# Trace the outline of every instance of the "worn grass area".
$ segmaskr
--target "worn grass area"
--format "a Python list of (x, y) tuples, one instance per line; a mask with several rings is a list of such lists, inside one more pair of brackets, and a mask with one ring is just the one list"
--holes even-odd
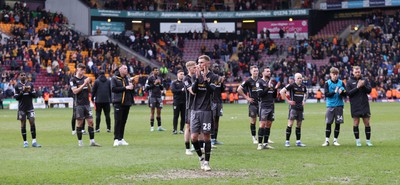
[[(308, 146), (304, 148), (292, 147), (284, 147), (287, 112), (287, 105), (277, 103), (276, 118), (271, 133), (271, 139), (275, 141), (274, 150), (256, 151), (256, 145), (251, 143), (247, 105), (224, 105), (224, 115), (221, 120), (219, 140), (225, 143), (212, 151), (211, 164), (212, 172), (200, 171), (197, 156), (185, 156), (184, 151), (183, 135), (172, 135), (172, 106), (167, 106), (163, 109), (162, 120), (167, 132), (149, 132), (149, 109), (145, 106), (133, 106), (128, 120), (125, 139), (131, 144), (126, 147), (112, 147), (113, 135), (105, 132), (104, 121), (102, 125), (102, 132), (96, 135), (96, 141), (104, 146), (99, 148), (88, 147), (89, 141), (88, 136), (84, 136), (85, 147), (78, 148), (76, 136), (71, 136), (70, 123), (72, 109), (36, 110), (38, 137), (38, 142), (44, 146), (40, 148), (23, 148), (19, 124), (16, 118), (16, 111), (0, 110), (0, 184), (395, 184), (400, 184), (399, 156), (400, 151), (399, 122), (399, 103), (372, 103), (372, 135), (373, 147), (365, 147), (364, 126), (360, 127), (360, 135), (363, 142), (363, 147), (356, 147), (353, 135), (348, 103), (345, 108), (345, 123), (339, 136), (340, 147), (321, 147), (324, 137), (325, 126), (324, 121), (325, 108), (323, 104), (308, 104), (305, 110), (305, 119), (302, 130), (302, 141)], [(293, 130), (291, 142), (296, 142)], [(28, 140), (32, 141), (29, 133)]]

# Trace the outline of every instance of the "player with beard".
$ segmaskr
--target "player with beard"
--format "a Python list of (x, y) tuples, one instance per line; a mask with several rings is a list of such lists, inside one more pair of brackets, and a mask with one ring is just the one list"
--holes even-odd
[(370, 118), (371, 114), (370, 109), (368, 98), (368, 94), (370, 94), (372, 89), (370, 84), (367, 79), (361, 76), (361, 70), (359, 66), (353, 66), (353, 76), (347, 83), (346, 87), (350, 101), (351, 113), (353, 120), (353, 131), (356, 141), (356, 146), (361, 147), (361, 142), (359, 138), (359, 127), (360, 119), (361, 117), (365, 126), (366, 144), (368, 146), (373, 146), (370, 140), (371, 135)]
[(24, 142), (22, 147), (27, 148), (29, 145), (26, 138), (26, 122), (27, 118), (29, 120), (32, 139), (32, 147), (41, 147), (41, 145), (37, 143), (36, 138), (36, 137), (35, 114), (33, 104), (33, 98), (37, 98), (37, 94), (32, 83), (27, 80), (26, 74), (23, 72), (19, 74), (20, 82), (18, 82), (17, 86), (15, 89), (15, 98), (18, 102), (18, 115), (17, 119), (20, 120), (21, 124), (21, 132)]
[[(262, 75), (263, 77), (258, 80), (256, 84), (259, 100), (259, 116), (260, 126), (258, 132), (258, 145), (257, 150), (268, 149), (273, 149), (273, 147), (269, 145), (268, 141), (270, 134), (270, 130), (275, 117), (274, 116), (274, 101), (277, 95), (277, 87), (279, 87), (280, 83), (275, 83), (271, 78), (271, 73), (270, 68), (267, 67), (263, 69)], [(263, 145), (263, 138), (265, 143)]]

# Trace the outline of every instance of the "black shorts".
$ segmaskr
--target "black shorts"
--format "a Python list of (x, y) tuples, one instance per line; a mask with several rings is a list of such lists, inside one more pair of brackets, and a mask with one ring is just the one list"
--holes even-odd
[(256, 105), (250, 104), (249, 107), (249, 117), (253, 118), (257, 118), (255, 117), (259, 116), (259, 109), (258, 105)]
[(295, 109), (289, 109), (289, 113), (288, 118), (290, 120), (295, 120), (300, 121), (304, 120), (304, 111)]
[(365, 113), (363, 114), (351, 114), (352, 118), (370, 118), (371, 116), (371, 114), (369, 113)]
[(215, 117), (216, 116), (223, 116), (223, 108), (222, 103), (212, 103), (212, 108), (211, 106), (213, 116)]
[(91, 119), (93, 118), (92, 113), (92, 111), (90, 105), (80, 105), (75, 107), (75, 118), (78, 119)]
[(274, 109), (268, 108), (261, 108), (260, 111), (259, 116), (260, 114), (259, 118), (259, 121), (274, 121)]
[(35, 118), (35, 113), (33, 109), (32, 110), (24, 111), (18, 111), (17, 116), (17, 120), (26, 120), (28, 117), (28, 119), (33, 118)]
[(193, 111), (192, 109), (191, 114), (190, 127), (191, 133), (206, 133), (206, 134), (211, 132), (212, 125), (212, 121), (211, 120), (212, 115), (211, 111)]
[(328, 107), (326, 113), (326, 124), (332, 124), (334, 120), (336, 124), (339, 124), (344, 123), (343, 112), (343, 107)]
[(149, 97), (149, 99), (148, 103), (150, 108), (162, 108), (163, 106), (163, 102), (161, 98), (159, 98)]

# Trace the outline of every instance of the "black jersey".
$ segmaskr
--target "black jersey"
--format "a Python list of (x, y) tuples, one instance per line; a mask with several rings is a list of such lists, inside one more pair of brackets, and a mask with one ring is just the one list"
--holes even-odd
[[(162, 84), (162, 79), (161, 77), (152, 75), (147, 80), (145, 86), (145, 91), (146, 89), (149, 93), (149, 97), (156, 98), (161, 98), (162, 94), (162, 91), (164, 88)], [(154, 83), (156, 79), (160, 79), (161, 82), (160, 83), (155, 85)]]
[(259, 106), (258, 105), (259, 99), (257, 91), (257, 87), (256, 86), (257, 80), (254, 80), (253, 78), (249, 78), (241, 84), (241, 86), (244, 90), (245, 93), (249, 93), (249, 97), (253, 99), (254, 101), (251, 103), (250, 104)]
[[(75, 106), (90, 105), (89, 96), (89, 90), (87, 86), (86, 86), (79, 92), (80, 93), (74, 94), (74, 104)], [(71, 88), (79, 88), (82, 84), (83, 86), (84, 82), (87, 77), (85, 76), (81, 77), (83, 78), (79, 78), (75, 76), (71, 78), (70, 83)]]
[(171, 85), (171, 90), (173, 94), (173, 103), (176, 104), (181, 104), (186, 102), (185, 89), (184, 83), (183, 81), (175, 80)]
[(221, 93), (225, 91), (225, 85), (222, 81), (222, 83), (218, 81), (218, 77), (219, 78), (216, 74), (215, 76), (216, 76), (215, 82), (210, 84), (211, 88), (213, 89), (212, 102), (215, 103), (222, 103), (222, 100)]
[(198, 77), (193, 77), (194, 81), (192, 88), (193, 92), (196, 94), (192, 105), (192, 110), (199, 111), (211, 111), (211, 104), (213, 89), (210, 85), (211, 83), (215, 83), (215, 81), (218, 77), (218, 76), (211, 72), (210, 72), (205, 76), (210, 79), (210, 83), (206, 80), (202, 78), (204, 77), (201, 75)]
[(295, 105), (290, 105), (290, 108), (295, 109), (301, 109), (302, 111), (303, 107), (304, 96), (307, 92), (307, 89), (305, 85), (302, 84), (298, 85), (295, 83), (291, 83), (293, 84), (289, 84), (285, 87), (288, 92), (289, 92), (290, 96), (290, 100), (294, 101), (295, 103)]
[(184, 82), (186, 97), (186, 109), (191, 109), (193, 103), (194, 95), (189, 92), (188, 89), (193, 85), (192, 81), (192, 77), (190, 75), (186, 75), (184, 78), (183, 82)]
[(277, 94), (277, 90), (273, 87), (268, 87), (269, 80), (265, 81), (265, 80), (261, 78), (259, 79), (258, 80), (256, 84), (259, 98), (259, 105), (261, 109), (268, 108), (274, 108), (274, 101)]
[[(31, 82), (27, 82), (24, 84), (23, 85), (20, 81), (19, 83), (18, 81), (17, 88), (15, 88), (15, 98), (18, 102), (18, 110), (21, 111), (27, 111), (32, 110), (34, 109), (32, 100), (34, 99), (32, 98), (37, 98), (37, 94), (32, 83)], [(31, 90), (28, 92), (24, 92), (24, 87), (25, 87), (29, 85)]]
[[(370, 94), (372, 89), (370, 83), (365, 78), (357, 79), (354, 76), (347, 81), (346, 90), (349, 97), (352, 116), (355, 115), (359, 115), (370, 114), (370, 109), (368, 97), (368, 94)], [(357, 88), (357, 84), (359, 80), (364, 80), (364, 83), (365, 82), (363, 87)]]

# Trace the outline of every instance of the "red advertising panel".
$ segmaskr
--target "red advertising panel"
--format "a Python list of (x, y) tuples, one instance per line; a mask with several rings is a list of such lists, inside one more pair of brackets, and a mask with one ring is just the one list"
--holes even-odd
[(284, 37), (287, 38), (295, 38), (299, 40), (302, 39), (307, 39), (308, 37), (308, 20), (295, 20), (291, 21), (287, 20), (283, 20), (279, 21), (261, 21), (257, 23), (258, 28), (258, 35), (260, 36), (261, 31), (265, 31), (268, 30), (270, 31), (270, 36), (272, 39), (276, 38), (280, 38), (279, 33), (281, 29), (285, 32)]

